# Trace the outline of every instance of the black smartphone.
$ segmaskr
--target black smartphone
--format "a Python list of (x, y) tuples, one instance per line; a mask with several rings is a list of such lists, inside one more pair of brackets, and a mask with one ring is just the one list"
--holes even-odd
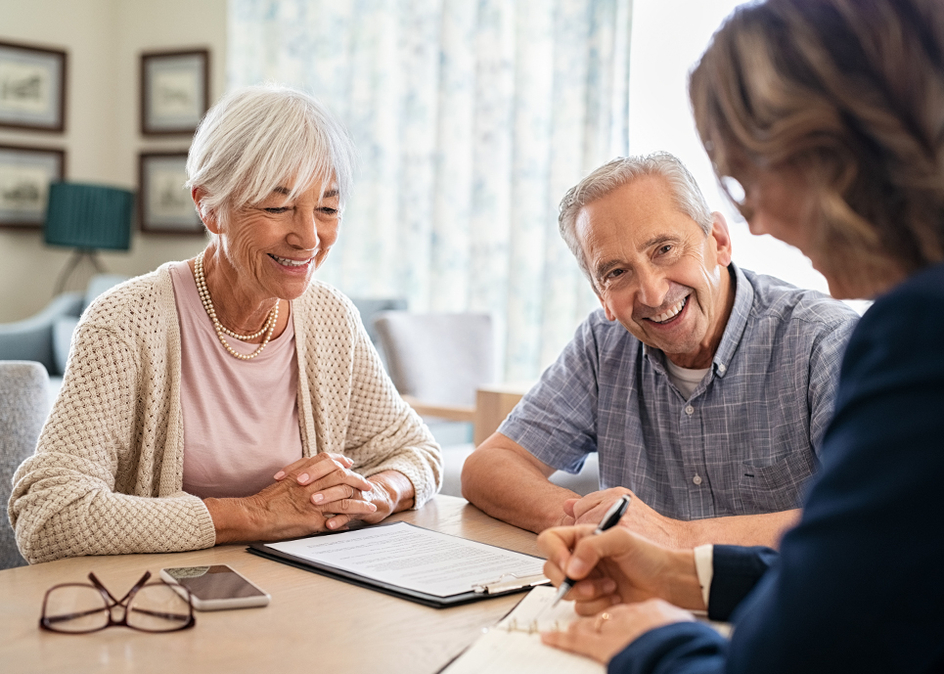
[[(176, 589), (181, 586), (190, 591), (194, 608), (204, 611), (261, 606), (267, 605), (271, 599), (269, 595), (227, 565), (220, 565), (163, 568), (160, 572), (160, 577)], [(183, 591), (177, 590), (180, 594), (185, 595)]]

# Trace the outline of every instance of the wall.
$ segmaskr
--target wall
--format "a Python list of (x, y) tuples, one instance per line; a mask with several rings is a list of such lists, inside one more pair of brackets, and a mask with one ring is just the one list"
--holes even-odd
[[(0, 144), (58, 148), (66, 150), (66, 178), (136, 188), (139, 152), (187, 149), (190, 139), (185, 136), (153, 140), (139, 134), (139, 73), (141, 52), (201, 47), (210, 49), (211, 103), (225, 91), (226, 0), (0, 0), (0, 40), (48, 47), (68, 51), (66, 131), (62, 133), (43, 133), (0, 128)], [(38, 312), (52, 297), (57, 277), (67, 262), (70, 250), (45, 246), (40, 232), (0, 229), (0, 322), (19, 320)], [(102, 252), (99, 257), (109, 272), (131, 275), (143, 274), (168, 260), (190, 258), (205, 244), (201, 237), (134, 233), (129, 252)], [(69, 286), (84, 285), (91, 269), (82, 267)]]

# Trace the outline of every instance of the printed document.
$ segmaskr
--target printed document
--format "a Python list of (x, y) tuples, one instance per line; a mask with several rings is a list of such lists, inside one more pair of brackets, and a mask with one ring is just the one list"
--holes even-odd
[(265, 544), (268, 548), (325, 566), (349, 572), (373, 580), (439, 597), (447, 597), (469, 592), (479, 585), (494, 586), (528, 578), (543, 581), (543, 559), (399, 522), (391, 524), (284, 542)]

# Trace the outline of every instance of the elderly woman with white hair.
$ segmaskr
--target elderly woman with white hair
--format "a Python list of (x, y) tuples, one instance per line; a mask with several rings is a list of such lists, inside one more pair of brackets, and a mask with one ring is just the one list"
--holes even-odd
[(16, 473), (9, 511), (22, 555), (32, 563), (70, 556), (193, 550), (227, 542), (282, 539), (342, 528), (354, 520), (375, 524), (398, 510), (419, 507), (438, 491), (442, 477), (441, 451), (420, 419), (395, 392), (350, 300), (312, 277), (338, 237), (341, 212), (351, 186), (353, 148), (343, 128), (311, 96), (286, 88), (268, 86), (239, 89), (210, 109), (194, 137), (187, 165), (192, 198), (210, 236), (206, 249), (190, 261), (172, 262), (117, 287), (92, 304), (77, 328), (61, 393), (42, 432), (36, 453)]

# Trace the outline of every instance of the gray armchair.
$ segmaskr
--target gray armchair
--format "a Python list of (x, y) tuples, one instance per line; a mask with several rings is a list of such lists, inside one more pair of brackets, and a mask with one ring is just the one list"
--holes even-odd
[[(460, 475), (465, 459), (473, 449), (471, 427), (476, 418), (477, 389), (496, 383), (492, 324), (490, 315), (477, 313), (424, 314), (401, 311), (380, 312), (375, 320), (375, 328), (388, 361), (390, 377), (400, 393), (424, 419), (444, 451), (444, 478), (442, 493), (461, 497)], [(581, 472), (575, 476), (558, 470), (550, 478), (551, 482), (584, 495), (599, 488), (597, 455), (593, 453), (588, 458)]]
[(27, 564), (18, 551), (8, 515), (8, 503), (12, 488), (12, 476), (19, 465), (34, 453), (40, 432), (49, 410), (49, 403), (47, 393), (48, 375), (41, 363), (27, 361), (0, 361), (0, 570)]
[(375, 326), (375, 317), (385, 311), (406, 311), (408, 301), (404, 298), (368, 298), (350, 297), (351, 300), (359, 312), (363, 324), (374, 346), (377, 350), (386, 369), (387, 367), (387, 360)]
[(81, 292), (64, 292), (57, 296), (40, 312), (29, 318), (16, 322), (0, 324), (0, 360), (29, 360), (41, 363), (50, 375), (62, 375), (62, 370), (57, 364), (54, 335), (56, 325), (65, 317), (73, 317), (77, 320), (84, 306), (84, 298)]
[(76, 291), (63, 293), (57, 296), (39, 313), (24, 320), (0, 325), (0, 360), (27, 360), (42, 363), (55, 384), (63, 374), (73, 331), (83, 310), (101, 293), (127, 278), (119, 275), (99, 274), (92, 278), (85, 293)]
[(471, 313), (415, 313), (403, 311), (380, 312), (374, 322), (380, 343), (386, 356), (390, 377), (404, 399), (423, 417), (434, 437), (443, 448), (444, 478), (442, 493), (461, 497), (460, 478), (462, 464), (472, 449), (472, 423), (475, 417), (476, 393), (478, 386), (495, 381), (492, 322), (489, 314)]
[(471, 423), (474, 418), (476, 391), (480, 385), (495, 382), (492, 321), (490, 315), (481, 313), (415, 313), (404, 311), (386, 311), (378, 314), (374, 322), (379, 340), (387, 359), (390, 377), (400, 393), (421, 415)]

